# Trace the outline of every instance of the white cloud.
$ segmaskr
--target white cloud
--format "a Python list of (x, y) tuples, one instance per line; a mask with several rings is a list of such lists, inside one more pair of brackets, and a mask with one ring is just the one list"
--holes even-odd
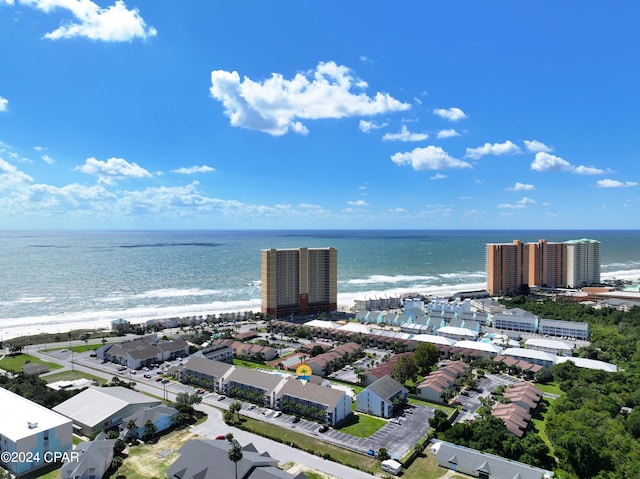
[(383, 141), (393, 141), (414, 142), (426, 140), (430, 136), (425, 133), (410, 133), (406, 125), (401, 125), (401, 131), (397, 133), (386, 133), (383, 137)]
[(427, 170), (435, 170), (451, 168), (471, 168), (470, 164), (452, 157), (440, 147), (432, 146), (428, 146), (423, 148), (417, 148), (409, 152), (401, 153), (399, 152), (391, 156), (392, 161), (399, 165), (410, 164), (416, 171)]
[(13, 188), (19, 185), (33, 181), (33, 178), (25, 173), (19, 170), (14, 166), (6, 161), (2, 158), (0, 158), (0, 191), (6, 189)]
[(531, 169), (540, 172), (552, 172), (554, 171), (569, 172), (582, 175), (598, 175), (606, 172), (602, 169), (591, 166), (575, 166), (560, 157), (543, 152), (537, 152), (534, 160), (531, 164)]
[(199, 166), (184, 167), (170, 171), (176, 173), (189, 175), (190, 174), (212, 172), (216, 170), (210, 166), (204, 165)]
[(48, 164), (54, 164), (55, 162), (55, 160), (53, 158), (46, 154), (42, 155), (42, 160)]
[(537, 153), (538, 152), (544, 152), (548, 153), (554, 150), (548, 146), (543, 143), (536, 140), (524, 140), (524, 143), (528, 151)]
[(8, 111), (8, 100), (5, 98), (0, 96), (0, 112), (3, 112)]
[(367, 116), (410, 109), (411, 105), (395, 99), (388, 94), (377, 92), (373, 98), (362, 92), (355, 92), (351, 90), (365, 88), (367, 83), (355, 77), (350, 69), (331, 61), (326, 63), (319, 63), (315, 70), (309, 72), (296, 74), (293, 79), (287, 80), (280, 74), (275, 73), (263, 82), (257, 82), (246, 77), (241, 81), (238, 73), (221, 70), (212, 71), (210, 93), (213, 98), (223, 103), (225, 115), (229, 117), (231, 125), (265, 132), (275, 136), (283, 135), (291, 131), (304, 134), (309, 130), (297, 120), (302, 120)]
[(368, 204), (366, 201), (362, 200), (358, 200), (354, 201), (347, 201), (347, 204), (351, 206), (368, 206)]
[(516, 182), (514, 186), (505, 188), (506, 191), (521, 191), (534, 190), (535, 186), (531, 184), (527, 184), (519, 182)]
[(602, 188), (611, 188), (630, 187), (637, 186), (638, 183), (633, 181), (626, 181), (622, 182), (617, 180), (609, 179), (598, 180), (595, 187)]
[(525, 197), (524, 197), (520, 200), (518, 200), (515, 204), (503, 203), (499, 204), (497, 208), (506, 209), (520, 209), (525, 208), (527, 204), (535, 204), (536, 202), (535, 200)]
[(447, 178), (447, 175), (445, 175), (441, 173), (437, 173), (437, 174), (431, 176), (430, 179), (433, 180), (442, 180)]
[(58, 210), (63, 211), (69, 207), (85, 209), (96, 206), (95, 202), (101, 202), (107, 200), (113, 200), (117, 196), (100, 185), (87, 186), (75, 184), (59, 187), (43, 184), (37, 184), (32, 186), (29, 191), (29, 199), (33, 206), (50, 210)]
[(77, 22), (67, 21), (55, 30), (44, 35), (45, 38), (53, 40), (64, 39), (76, 37), (84, 37), (94, 40), (111, 42), (130, 41), (136, 38), (144, 39), (155, 36), (158, 32), (152, 27), (147, 27), (137, 8), (128, 10), (123, 0), (116, 0), (115, 4), (106, 8), (102, 8), (91, 0), (18, 0), (23, 4), (29, 5), (42, 11), (47, 14), (56, 9), (68, 10)]
[(454, 129), (442, 129), (444, 130), (439, 130), (437, 133), (437, 138), (441, 139), (459, 136), (461, 134)]
[(386, 127), (389, 123), (378, 123), (374, 121), (372, 121), (360, 120), (359, 125), (359, 130), (365, 133), (369, 133), (372, 131)]
[(114, 179), (121, 178), (143, 178), (153, 176), (148, 171), (135, 163), (131, 163), (121, 158), (111, 158), (106, 161), (101, 161), (92, 157), (86, 159), (85, 164), (77, 168), (78, 170), (88, 174), (94, 175), (99, 177), (101, 181), (108, 184), (112, 184)]
[(584, 175), (599, 175), (605, 173), (605, 171), (595, 167), (579, 166), (574, 169), (574, 173)]
[(441, 109), (434, 109), (433, 112), (436, 115), (446, 119), (450, 121), (457, 121), (462, 119), (466, 119), (468, 117), (461, 109), (454, 107), (447, 109), (439, 108)]
[(465, 158), (478, 159), (486, 155), (495, 155), (497, 156), (509, 154), (515, 154), (520, 152), (520, 148), (509, 140), (508, 140), (503, 143), (493, 143), (495, 144), (485, 143), (483, 146), (475, 148), (466, 148)]
[(531, 169), (539, 172), (556, 171), (572, 171), (574, 167), (568, 162), (560, 157), (543, 152), (537, 152), (534, 160), (531, 164)]

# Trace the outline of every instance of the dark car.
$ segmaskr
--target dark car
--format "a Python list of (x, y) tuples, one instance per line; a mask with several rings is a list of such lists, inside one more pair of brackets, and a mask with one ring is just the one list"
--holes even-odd
[(215, 440), (225, 440), (226, 438), (227, 437), (223, 435), (219, 435), (215, 437)]
[(298, 423), (300, 421), (300, 417), (298, 416), (294, 416), (293, 421), (291, 422), (296, 423)]
[(318, 430), (318, 432), (323, 433), (329, 430), (329, 426), (325, 424), (326, 425), (322, 425)]

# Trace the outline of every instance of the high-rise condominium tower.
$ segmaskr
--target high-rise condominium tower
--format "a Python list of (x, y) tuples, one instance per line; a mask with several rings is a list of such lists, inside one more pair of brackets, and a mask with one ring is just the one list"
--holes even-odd
[(542, 239), (535, 243), (529, 243), (529, 278), (528, 285), (535, 286), (554, 288), (563, 287), (567, 284), (567, 248), (565, 243), (558, 243), (550, 242)]
[(262, 269), (262, 312), (276, 317), (332, 311), (337, 309), (337, 250), (331, 247), (327, 248), (310, 248), (303, 247), (295, 249), (266, 249), (261, 251)]
[(529, 266), (529, 245), (518, 240), (515, 240), (511, 243), (487, 244), (486, 264), (487, 278), (487, 290), (491, 295), (498, 294), (515, 294), (522, 285), (528, 284)]
[(541, 239), (536, 243), (524, 243), (515, 239), (513, 243), (487, 244), (486, 262), (487, 282), (487, 291), (491, 294), (516, 294), (524, 285), (543, 287), (580, 287), (584, 285), (600, 282), (600, 243), (594, 240), (583, 239), (557, 243), (551, 243)]
[(568, 262), (567, 283), (568, 287), (578, 287), (589, 284), (598, 284), (600, 281), (600, 242), (590, 239), (566, 241)]

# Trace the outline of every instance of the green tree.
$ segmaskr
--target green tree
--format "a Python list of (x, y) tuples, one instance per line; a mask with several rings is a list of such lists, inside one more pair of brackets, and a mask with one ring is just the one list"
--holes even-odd
[(390, 456), (387, 449), (383, 447), (381, 447), (378, 449), (377, 456), (380, 461), (384, 461), (390, 458)]
[(233, 422), (234, 417), (234, 413), (230, 410), (225, 410), (223, 413), (223, 421), (227, 424), (232, 424)]
[(637, 439), (640, 438), (640, 410), (636, 408), (632, 410), (632, 412), (628, 415), (627, 420), (627, 428), (633, 438)]
[(123, 462), (123, 458), (119, 456), (115, 456), (112, 460), (110, 468), (115, 472), (122, 466)]
[(316, 346), (313, 346), (309, 353), (311, 357), (314, 357), (319, 355), (320, 354), (324, 353), (324, 349), (323, 347), (319, 345), (314, 345)]
[(421, 342), (414, 351), (414, 360), (419, 371), (423, 375), (427, 374), (437, 363), (440, 357), (440, 352), (436, 346), (427, 342)]
[(228, 451), (228, 456), (229, 460), (233, 462), (235, 467), (235, 478), (238, 479), (237, 463), (241, 460), (243, 456), (242, 449), (239, 443), (234, 441), (231, 447)]
[(234, 402), (229, 405), (229, 412), (231, 412), (231, 414), (237, 414), (237, 420), (240, 421), (240, 411), (242, 406), (241, 402), (237, 401)]
[(126, 447), (126, 444), (122, 439), (118, 438), (115, 442), (113, 447), (115, 455), (122, 453)]
[(148, 441), (152, 440), (155, 436), (157, 432), (157, 426), (149, 419), (144, 423), (142, 433), (142, 437), (144, 441)]
[(403, 356), (392, 366), (392, 377), (403, 385), (405, 384), (408, 379), (416, 380), (417, 374), (417, 368), (413, 357), (409, 356)]
[(429, 425), (433, 428), (436, 433), (440, 433), (446, 431), (451, 425), (448, 417), (446, 413), (440, 409), (436, 409), (433, 417), (429, 419)]

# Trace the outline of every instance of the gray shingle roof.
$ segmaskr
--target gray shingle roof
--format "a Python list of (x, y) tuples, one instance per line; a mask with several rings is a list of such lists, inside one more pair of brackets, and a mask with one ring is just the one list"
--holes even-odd
[(397, 381), (389, 376), (384, 376), (379, 379), (368, 387), (369, 390), (373, 391), (376, 395), (385, 400), (388, 401), (393, 397), (397, 395), (401, 390), (405, 395), (408, 391)]
[(285, 395), (302, 399), (319, 404), (325, 405), (330, 409), (334, 408), (346, 393), (341, 390), (328, 387), (322, 386), (309, 382), (305, 383), (296, 379), (290, 378), (277, 394), (279, 398)]

